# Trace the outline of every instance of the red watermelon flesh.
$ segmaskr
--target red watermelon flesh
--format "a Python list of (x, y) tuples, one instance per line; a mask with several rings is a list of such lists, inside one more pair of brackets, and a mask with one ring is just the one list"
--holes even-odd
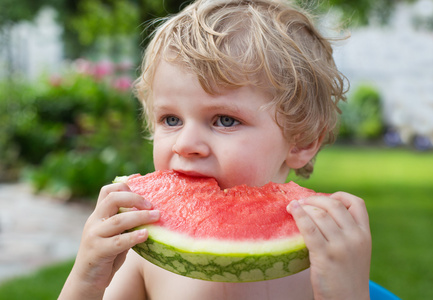
[(313, 190), (304, 188), (292, 182), (284, 184), (269, 183), (262, 187), (251, 187), (244, 185), (238, 186), (224, 190), (220, 189), (216, 180), (212, 178), (191, 177), (172, 171), (157, 171), (145, 176), (137, 174), (130, 176), (127, 183), (133, 192), (140, 194), (153, 203), (154, 208), (161, 211), (161, 218), (157, 225), (198, 238), (204, 238), (231, 239), (235, 240), (262, 239), (266, 240), (300, 234), (293, 219), (286, 209), (291, 200), (304, 198), (316, 194)]

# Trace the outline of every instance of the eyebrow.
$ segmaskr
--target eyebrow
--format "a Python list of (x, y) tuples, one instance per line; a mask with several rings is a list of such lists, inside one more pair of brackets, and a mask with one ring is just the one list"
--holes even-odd
[[(247, 107), (241, 110), (237, 105), (214, 104), (210, 104), (212, 105), (207, 105), (202, 108), (205, 111), (212, 111), (216, 110), (225, 111), (237, 114), (245, 114), (241, 112), (246, 109), (248, 113), (253, 112)], [(154, 104), (153, 109), (155, 111), (160, 111), (169, 110), (176, 107), (174, 106), (176, 105), (166, 104), (162, 103), (164, 104)]]
[(160, 105), (153, 103), (153, 111), (168, 110), (172, 107), (170, 105), (162, 104), (163, 105), (159, 104)]
[(206, 111), (211, 111), (218, 110), (227, 111), (232, 113), (236, 113), (238, 114), (242, 112), (242, 111), (238, 106), (234, 105), (215, 104), (213, 104), (208, 106), (207, 106), (203, 109)]

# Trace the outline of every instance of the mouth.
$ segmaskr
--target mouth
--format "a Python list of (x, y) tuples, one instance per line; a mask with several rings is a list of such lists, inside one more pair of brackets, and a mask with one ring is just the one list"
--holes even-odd
[(213, 177), (206, 175), (203, 174), (195, 171), (179, 170), (174, 170), (175, 172), (192, 177), (207, 178), (213, 178)]
[(221, 188), (220, 182), (214, 177), (209, 175), (206, 175), (202, 173), (195, 171), (182, 170), (176, 169), (174, 169), (172, 170), (182, 175), (195, 178), (199, 180), (203, 179), (204, 180), (214, 180), (219, 187)]

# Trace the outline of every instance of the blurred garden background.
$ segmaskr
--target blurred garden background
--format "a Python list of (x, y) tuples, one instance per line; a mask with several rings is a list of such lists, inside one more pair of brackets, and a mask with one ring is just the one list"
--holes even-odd
[[(153, 172), (151, 141), (146, 140), (139, 104), (130, 91), (131, 84), (138, 75), (141, 57), (154, 23), (150, 20), (176, 12), (189, 2), (181, 0), (0, 0), (0, 184), (25, 183), (36, 193), (42, 194), (62, 203), (75, 202), (93, 202), (101, 186), (108, 183), (117, 175)], [(319, 15), (316, 21), (325, 27), (325, 34), (338, 38), (350, 36), (335, 43), (335, 59), (340, 69), (352, 83), (347, 102), (341, 104), (342, 115), (339, 141), (319, 154), (315, 172), (310, 180), (298, 181), (302, 185), (326, 192), (342, 190), (364, 197), (370, 214), (373, 239), (373, 250), (371, 278), (404, 299), (433, 299), (433, 254), (433, 107), (433, 0), (328, 0), (324, 1), (297, 1)], [(72, 260), (61, 264), (42, 269), (37, 273), (0, 283), (0, 299), (55, 299), (72, 265)], [(2, 251), (2, 217), (0, 213), (0, 255)]]

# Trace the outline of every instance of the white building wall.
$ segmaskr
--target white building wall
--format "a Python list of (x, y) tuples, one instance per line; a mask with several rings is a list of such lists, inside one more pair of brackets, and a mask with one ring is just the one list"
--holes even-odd
[[(3, 40), (0, 55), (0, 79), (9, 76), (10, 71), (31, 80), (37, 79), (42, 72), (50, 73), (59, 71), (63, 60), (63, 48), (61, 40), (62, 29), (55, 21), (56, 13), (53, 9), (49, 8), (42, 9), (33, 22), (21, 22), (13, 26), (9, 31), (4, 33), (0, 38)], [(9, 65), (12, 70), (9, 70)]]
[(358, 28), (351, 30), (351, 37), (336, 48), (335, 59), (340, 69), (351, 81), (352, 89), (362, 83), (369, 83), (375, 85), (381, 92), (384, 102), (385, 119), (387, 124), (395, 128), (400, 134), (403, 140), (408, 143), (418, 134), (427, 137), (433, 142), (433, 32), (426, 29), (416, 29), (414, 23), (416, 17), (433, 17), (433, 0), (420, 0), (414, 5), (399, 5), (389, 24), (383, 27), (375, 26)]

